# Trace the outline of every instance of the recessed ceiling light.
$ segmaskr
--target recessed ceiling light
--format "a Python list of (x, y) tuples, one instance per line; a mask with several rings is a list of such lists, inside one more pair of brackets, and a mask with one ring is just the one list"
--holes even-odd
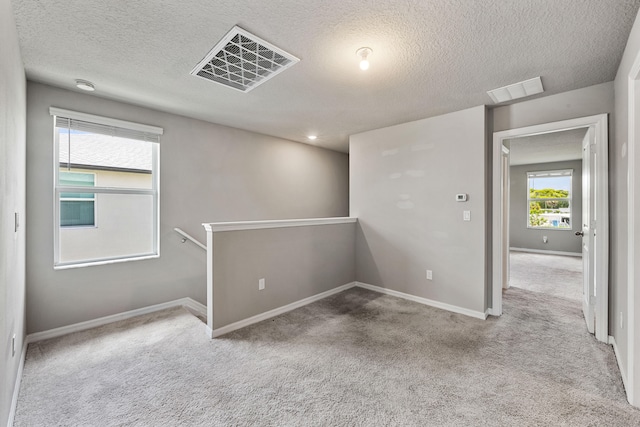
[(76, 86), (80, 89), (87, 91), (94, 91), (95, 89), (94, 85), (90, 82), (85, 80), (77, 79), (76, 82)]
[(309, 135), (306, 137), (310, 140), (312, 140), (312, 141), (317, 139), (317, 135)]

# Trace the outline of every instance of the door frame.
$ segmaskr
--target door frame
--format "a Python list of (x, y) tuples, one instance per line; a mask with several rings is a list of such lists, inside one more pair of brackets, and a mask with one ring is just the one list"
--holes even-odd
[(638, 325), (640, 310), (640, 292), (636, 292), (635, 288), (640, 281), (640, 268), (635, 267), (640, 261), (640, 218), (636, 217), (640, 212), (640, 174), (636, 172), (636, 167), (640, 169), (640, 150), (636, 148), (640, 142), (640, 120), (637, 116), (640, 109), (640, 53), (635, 59), (628, 76), (628, 131), (627, 154), (628, 163), (627, 180), (627, 195), (628, 199), (627, 226), (627, 315), (626, 323), (627, 333), (627, 359), (626, 376), (622, 365), (621, 368), (623, 380), (627, 378), (625, 385), (628, 402), (640, 408), (640, 370), (636, 364), (640, 363), (636, 358), (640, 355), (640, 340), (636, 338), (639, 331)]
[(502, 244), (506, 218), (503, 214), (503, 206), (508, 200), (507, 189), (503, 182), (503, 170), (502, 153), (505, 140), (520, 137), (538, 135), (561, 131), (583, 128), (592, 128), (595, 136), (595, 150), (597, 158), (596, 174), (596, 191), (599, 196), (596, 202), (595, 210), (597, 239), (595, 247), (596, 253), (595, 267), (596, 307), (596, 339), (603, 342), (608, 342), (608, 305), (609, 235), (608, 193), (608, 114), (590, 116), (495, 132), (493, 136), (493, 164), (492, 245), (492, 307), (489, 314), (499, 317), (502, 313), (503, 258), (510, 248)]

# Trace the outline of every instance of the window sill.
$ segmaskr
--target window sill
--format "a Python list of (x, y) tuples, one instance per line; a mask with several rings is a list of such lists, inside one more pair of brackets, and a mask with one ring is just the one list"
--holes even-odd
[(56, 270), (62, 270), (79, 268), (112, 264), (119, 263), (152, 259), (158, 258), (161, 256), (158, 254), (154, 254), (150, 255), (145, 255), (122, 258), (102, 260), (98, 260), (82, 262), (64, 263), (55, 264), (53, 268)]

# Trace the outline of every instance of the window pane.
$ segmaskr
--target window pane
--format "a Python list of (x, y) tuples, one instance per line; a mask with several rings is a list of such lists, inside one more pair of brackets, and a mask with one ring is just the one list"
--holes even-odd
[(62, 186), (76, 186), (91, 187), (95, 185), (95, 174), (89, 173), (81, 173), (66, 171), (59, 171), (59, 184)]
[(149, 195), (107, 194), (96, 193), (96, 199), (95, 203), (97, 223), (95, 227), (85, 228), (60, 228), (59, 237), (59, 262), (66, 263), (77, 261), (106, 259), (142, 255), (151, 255), (154, 251), (154, 197)]
[(542, 228), (571, 229), (571, 211), (570, 207), (571, 193), (571, 184), (572, 180), (571, 171), (548, 171), (546, 172), (532, 172), (528, 174), (528, 180), (529, 220), (528, 227), (535, 228)]
[(94, 210), (94, 201), (74, 201), (64, 200), (60, 199), (60, 224), (62, 227), (75, 226), (94, 226), (95, 224), (94, 217), (95, 219)]
[[(59, 153), (58, 157), (60, 166), (59, 185), (93, 185), (101, 187), (124, 188), (137, 188), (152, 189), (153, 142), (111, 136), (107, 135), (57, 127), (56, 131), (59, 147)], [(82, 181), (83, 176), (95, 174), (94, 184), (88, 184), (88, 181)], [(67, 177), (70, 171), (73, 178)]]

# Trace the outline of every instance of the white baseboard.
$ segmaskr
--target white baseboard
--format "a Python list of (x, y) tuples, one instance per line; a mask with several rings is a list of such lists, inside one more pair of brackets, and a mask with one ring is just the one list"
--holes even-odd
[(10, 410), (8, 418), (7, 427), (12, 427), (14, 422), (14, 421), (21, 382), (25, 361), (28, 343), (28, 340), (25, 338), (21, 351), (20, 360), (15, 380)]
[(568, 252), (559, 251), (545, 250), (532, 249), (526, 248), (522, 248), (510, 247), (510, 251), (535, 253), (553, 255), (569, 256), (578, 257), (582, 257), (582, 253)]
[(356, 282), (352, 282), (307, 298), (295, 302), (245, 319), (240, 321), (235, 322), (225, 326), (211, 330), (211, 329), (207, 327), (207, 333), (210, 338), (215, 338), (231, 332), (259, 322), (279, 315), (293, 310), (325, 298), (356, 286)]
[(124, 312), (70, 325), (31, 334), (26, 337), (26, 344), (31, 343), (93, 328), (111, 323), (170, 308), (182, 306), (188, 308), (206, 316), (206, 307), (189, 297), (185, 297), (180, 299)]
[(371, 290), (377, 292), (401, 298), (437, 308), (485, 320), (487, 316), (487, 313), (472, 310), (429, 299), (416, 296), (389, 289), (363, 283), (359, 282), (356, 282), (356, 286)]
[(612, 345), (616, 359), (621, 375), (623, 383), (625, 390), (628, 390), (627, 384), (627, 375), (623, 365), (622, 366), (621, 359), (618, 347), (614, 337), (609, 335), (608, 340), (608, 344)]
[(183, 301), (182, 306), (189, 309), (193, 312), (206, 318), (207, 314), (207, 308), (205, 305), (198, 302), (191, 298), (187, 297), (177, 301)]

